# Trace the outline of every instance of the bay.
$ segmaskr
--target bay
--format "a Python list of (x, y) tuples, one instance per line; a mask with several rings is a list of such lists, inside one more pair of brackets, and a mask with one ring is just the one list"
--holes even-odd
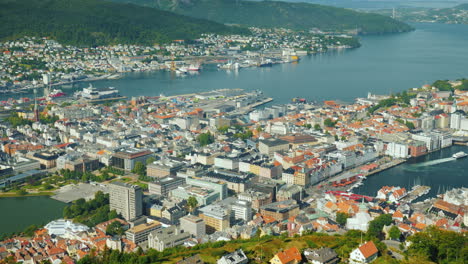
[(454, 159), (452, 155), (460, 151), (468, 151), (466, 146), (453, 146), (426, 155), (408, 160), (408, 162), (368, 177), (365, 181), (363, 185), (353, 190), (356, 193), (375, 197), (379, 189), (383, 186), (397, 186), (404, 187), (409, 190), (416, 185), (425, 185), (431, 187), (430, 193), (420, 198), (423, 199), (430, 197), (434, 197), (438, 194), (444, 193), (448, 190), (455, 188), (468, 187), (468, 158)]

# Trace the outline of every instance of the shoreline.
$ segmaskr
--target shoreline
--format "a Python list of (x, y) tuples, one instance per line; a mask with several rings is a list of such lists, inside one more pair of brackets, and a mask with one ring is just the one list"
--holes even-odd
[(16, 194), (14, 193), (0, 193), (0, 199), (3, 198), (12, 198), (29, 197), (45, 196), (49, 196), (50, 197), (54, 195), (56, 193), (52, 192), (41, 192), (37, 193), (30, 193), (23, 195)]

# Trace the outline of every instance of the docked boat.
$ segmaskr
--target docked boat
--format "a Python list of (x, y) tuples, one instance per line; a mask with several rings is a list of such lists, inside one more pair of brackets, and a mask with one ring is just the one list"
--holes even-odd
[(266, 59), (265, 61), (262, 57), (262, 59), (258, 65), (260, 67), (270, 67), (274, 64), (273, 63), (271, 59)]
[(58, 89), (56, 89), (52, 90), (49, 94), (48, 97), (53, 98), (61, 97), (66, 95), (63, 91)]
[(458, 152), (452, 155), (453, 158), (457, 159), (462, 158), (468, 156), (468, 154), (462, 151), (460, 152)]
[(201, 67), (199, 64), (192, 64), (186, 69), (189, 71), (200, 71)]
[(90, 100), (94, 100), (105, 99), (120, 97), (119, 91), (113, 87), (103, 88), (97, 88), (93, 87), (90, 83), (90, 86), (80, 91), (75, 92), (74, 96), (77, 98), (82, 98)]

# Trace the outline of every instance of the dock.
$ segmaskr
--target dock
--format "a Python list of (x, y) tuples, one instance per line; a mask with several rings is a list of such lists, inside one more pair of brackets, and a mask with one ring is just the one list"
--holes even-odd
[(431, 187), (427, 186), (426, 186), (417, 185), (413, 187), (411, 191), (409, 191), (407, 195), (400, 200), (401, 202), (410, 203), (420, 197), (428, 193), (431, 189)]

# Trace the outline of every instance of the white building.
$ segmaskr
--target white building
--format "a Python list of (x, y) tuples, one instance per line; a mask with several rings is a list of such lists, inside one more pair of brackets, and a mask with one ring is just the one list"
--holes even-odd
[(348, 230), (352, 230), (352, 229), (356, 230), (360, 230), (364, 232), (368, 231), (369, 223), (372, 219), (372, 218), (368, 212), (366, 211), (367, 209), (364, 204), (360, 204), (359, 206), (360, 208), (359, 212), (353, 217), (347, 219), (346, 227)]
[(351, 252), (350, 256), (349, 261), (350, 264), (360, 264), (369, 263), (375, 260), (378, 256), (378, 250), (375, 245), (372, 241), (367, 242)]
[(82, 224), (78, 224), (71, 222), (73, 221), (63, 219), (59, 219), (48, 223), (45, 227), (45, 229), (47, 229), (49, 235), (53, 235), (61, 237), (72, 238), (79, 234), (81, 232), (87, 232), (90, 228)]
[(387, 148), (385, 152), (386, 155), (396, 158), (407, 158), (409, 155), (408, 145), (406, 143), (400, 142), (391, 142), (387, 144)]
[(247, 222), (251, 220), (252, 220), (252, 211), (251, 202), (246, 201), (242, 200), (238, 200), (233, 204), (231, 208), (231, 212), (234, 216), (235, 219), (241, 219)]

